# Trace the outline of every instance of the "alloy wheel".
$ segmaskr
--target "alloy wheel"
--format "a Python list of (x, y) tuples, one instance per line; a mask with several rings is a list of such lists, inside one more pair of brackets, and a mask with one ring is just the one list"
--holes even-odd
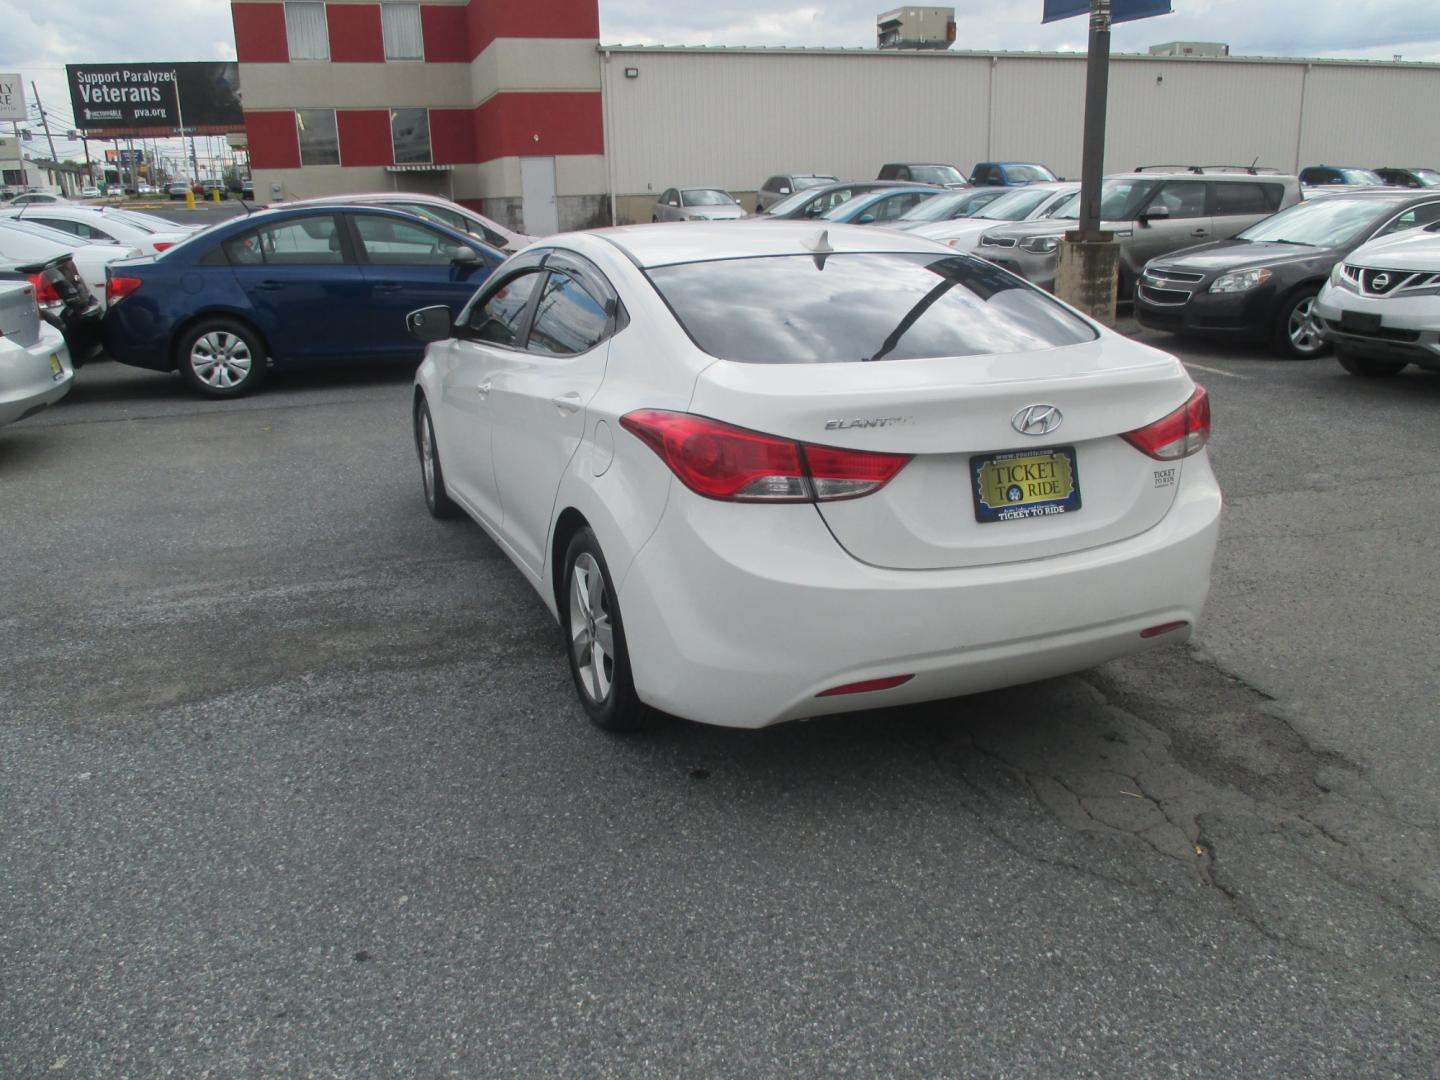
[(589, 552), (582, 552), (576, 559), (572, 568), (569, 604), (569, 624), (572, 654), (586, 695), (596, 704), (603, 704), (609, 697), (615, 673), (615, 647), (605, 579), (598, 562)]
[(419, 419), (419, 443), (424, 491), (427, 501), (433, 504), (435, 496), (435, 459), (432, 429), (428, 411), (421, 409)]
[(1287, 329), (1288, 337), (1293, 350), (1298, 356), (1312, 356), (1323, 350), (1325, 342), (1315, 322), (1314, 315), (1315, 296), (1309, 296), (1298, 303), (1291, 309)]
[(195, 376), (207, 386), (221, 390), (232, 390), (247, 379), (252, 371), (254, 360), (249, 346), (241, 337), (228, 331), (214, 330), (201, 335), (191, 347), (190, 362)]

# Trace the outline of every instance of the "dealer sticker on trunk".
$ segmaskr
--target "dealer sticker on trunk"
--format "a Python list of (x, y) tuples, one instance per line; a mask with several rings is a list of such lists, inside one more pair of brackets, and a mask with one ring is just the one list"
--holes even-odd
[(970, 458), (976, 521), (982, 523), (1052, 516), (1078, 511), (1082, 507), (1074, 447), (1049, 447), (1042, 451), (1017, 451), (980, 455)]

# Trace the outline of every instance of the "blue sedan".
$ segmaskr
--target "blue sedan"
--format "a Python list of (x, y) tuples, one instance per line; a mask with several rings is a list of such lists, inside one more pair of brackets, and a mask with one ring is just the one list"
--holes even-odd
[(419, 363), (423, 350), (406, 328), (406, 313), (440, 303), (457, 313), (506, 256), (467, 235), (398, 211), (346, 205), (263, 211), (207, 229), (153, 258), (113, 264), (107, 275), (108, 310), (101, 328), (105, 349), (118, 362), (161, 371), (178, 371), (194, 389), (210, 397), (233, 397), (255, 390), (271, 366), (278, 370), (408, 361)]
[(943, 193), (945, 189), (929, 185), (909, 185), (905, 186), (894, 186), (866, 192), (836, 206), (823, 215), (823, 220), (837, 223), (863, 225), (878, 223), (884, 225), (893, 222), (922, 202)]

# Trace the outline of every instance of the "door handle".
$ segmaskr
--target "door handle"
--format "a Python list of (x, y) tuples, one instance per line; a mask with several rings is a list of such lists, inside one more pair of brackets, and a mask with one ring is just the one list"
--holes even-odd
[(284, 289), (284, 283), (272, 280), (265, 280), (258, 283), (257, 288), (261, 290), (270, 291), (278, 291)]
[(1198, 228), (1192, 231), (1191, 236), (1194, 237), (1203, 237), (1208, 235), (1208, 229), (1201, 227), (1203, 228)]
[(482, 383), (476, 385), (476, 391), (482, 398), (487, 397), (492, 387), (492, 382), (488, 380)]
[(552, 403), (563, 413), (568, 415), (577, 411), (581, 406), (582, 402), (579, 393), (570, 392), (552, 398)]
[(375, 293), (393, 293), (401, 291), (403, 287), (400, 283), (384, 283), (374, 287)]

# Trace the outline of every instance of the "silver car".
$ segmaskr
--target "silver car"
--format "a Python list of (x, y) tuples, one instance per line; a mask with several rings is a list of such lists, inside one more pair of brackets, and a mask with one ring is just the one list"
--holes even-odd
[(40, 318), (34, 285), (27, 281), (0, 280), (0, 426), (19, 420), (59, 400), (71, 389), (75, 375), (62, 333)]
[(762, 212), (793, 193), (825, 184), (837, 182), (839, 177), (822, 174), (783, 174), (770, 177), (761, 187), (757, 194), (757, 207)]
[(747, 216), (745, 211), (730, 194), (722, 189), (710, 187), (667, 188), (657, 200), (652, 216), (652, 222), (694, 221), (701, 220), (735, 220)]
[(382, 207), (403, 211), (472, 236), (484, 243), (509, 253), (518, 251), (532, 243), (536, 237), (512, 230), (469, 208), (442, 197), (409, 192), (383, 192), (339, 195), (286, 202), (283, 206), (353, 204)]
[(913, 207), (899, 218), (887, 223), (887, 227), (895, 230), (906, 231), (925, 225), (971, 217), (992, 202), (1009, 193), (1010, 187), (990, 187), (961, 189), (928, 199)]
[[(1295, 176), (1237, 173), (1199, 173), (1187, 171), (1174, 173), (1137, 172), (1107, 177), (1101, 190), (1102, 227), (1116, 235), (1120, 257), (1120, 299), (1129, 300), (1139, 274), (1151, 259), (1213, 240), (1228, 239), (1275, 212), (1300, 201), (1300, 188)], [(1075, 228), (1079, 213), (1078, 196), (1046, 218), (993, 227), (979, 237), (973, 253), (1014, 272), (1044, 289), (1054, 289), (1059, 245), (1066, 232)]]

